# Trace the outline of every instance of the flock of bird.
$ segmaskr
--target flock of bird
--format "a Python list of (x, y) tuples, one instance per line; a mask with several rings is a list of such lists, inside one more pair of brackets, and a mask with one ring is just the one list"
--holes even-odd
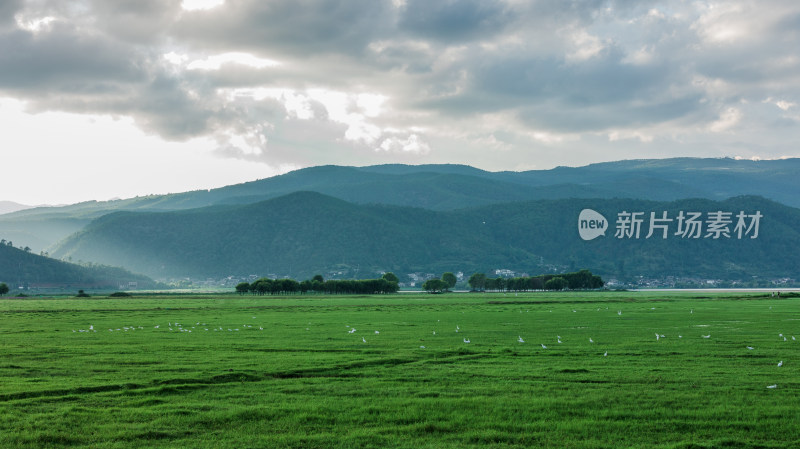
[[(152, 328), (156, 330), (166, 330), (174, 332), (189, 333), (200, 330), (212, 332), (238, 332), (241, 330), (256, 330), (263, 331), (265, 327), (245, 324), (238, 327), (208, 326), (207, 322), (197, 322), (191, 326), (185, 326), (178, 322), (169, 322), (163, 329), (159, 323)], [(114, 328), (108, 328), (108, 332), (133, 332), (139, 330), (144, 330), (144, 326), (122, 326)], [(97, 332), (94, 325), (90, 325), (85, 329), (73, 329), (72, 332), (80, 333)], [(346, 324), (347, 334), (355, 334), (357, 329)], [(658, 341), (667, 338), (664, 334), (656, 332), (654, 338)], [(517, 343), (522, 344), (526, 343), (525, 339), (518, 334)], [(462, 337), (463, 344), (471, 344), (472, 342), (470, 338)], [(556, 334), (556, 341), (559, 345), (563, 343), (562, 337)], [(781, 332), (778, 337), (784, 341), (790, 340)], [(710, 339), (712, 334), (702, 335), (699, 336), (704, 339)], [(455, 325), (455, 333), (461, 332), (461, 326)], [(785, 361), (781, 360), (777, 363), (777, 367), (783, 367)], [(542, 350), (547, 350), (548, 346), (544, 343), (540, 343)], [(362, 343), (367, 343), (366, 336), (360, 336)], [(595, 340), (590, 336), (588, 339), (589, 343), (594, 344)], [(777, 388), (777, 384), (766, 386), (771, 389)], [(753, 346), (746, 346), (747, 350), (751, 351), (755, 349)], [(608, 356), (608, 352), (606, 349), (601, 356), (605, 357)], [(426, 349), (426, 346), (420, 344), (419, 349)], [(622, 311), (618, 309), (617, 315), (622, 316)], [(796, 341), (796, 336), (790, 336), (792, 341)], [(374, 334), (377, 335), (381, 333), (375, 329)], [(434, 336), (438, 334), (435, 330), (431, 332)], [(682, 339), (684, 335), (678, 335), (677, 338)], [(689, 314), (693, 314), (693, 310), (690, 310)]]
[[(152, 329), (159, 330), (166, 330), (176, 332), (190, 333), (197, 330), (220, 332), (228, 331), (229, 332), (236, 332), (247, 329), (255, 329), (263, 331), (265, 327), (244, 324), (239, 327), (231, 328), (225, 328), (221, 326), (217, 326), (209, 327), (207, 323), (202, 322), (197, 322), (193, 325), (189, 327), (184, 327), (184, 325), (178, 322), (168, 322), (166, 326), (162, 329), (160, 324), (154, 325)], [(139, 330), (143, 330), (144, 326), (122, 326), (114, 328), (108, 328), (108, 332), (126, 332)], [(92, 324), (86, 329), (73, 329), (72, 333), (98, 332)], [(257, 317), (251, 317), (254, 319)]]
[[(666, 338), (666, 335), (659, 333), (655, 333), (656, 342)], [(517, 343), (525, 343), (525, 341), (520, 334), (517, 339)], [(467, 337), (462, 338), (464, 344), (470, 344), (471, 340)], [(704, 339), (710, 339), (712, 334), (703, 335), (701, 333), (700, 337)], [(562, 337), (557, 334), (556, 339), (557, 343), (562, 344)], [(543, 350), (547, 350), (549, 348), (544, 343), (540, 343), (540, 345)], [(781, 332), (778, 336), (785, 341), (789, 341)], [(351, 334), (357, 330), (348, 326), (347, 326), (350, 330), (347, 332)], [(455, 332), (458, 333), (461, 331), (460, 325), (456, 325)], [(767, 386), (768, 389), (773, 389), (777, 388), (777, 384)], [(784, 363), (782, 360), (778, 362), (777, 367), (782, 367)], [(601, 356), (608, 357), (608, 352), (606, 349)], [(593, 337), (588, 338), (589, 343), (594, 343)], [(755, 348), (751, 346), (745, 346), (749, 350), (754, 350)], [(426, 349), (426, 346), (420, 344), (419, 349)], [(621, 316), (622, 315), (622, 311), (618, 310), (616, 315)], [(678, 339), (683, 339), (683, 335), (677, 335)], [(791, 340), (796, 341), (795, 336), (791, 336)], [(366, 339), (362, 337), (362, 342), (367, 343)], [(436, 335), (435, 329), (431, 334)], [(693, 314), (693, 309), (688, 313)], [(374, 332), (377, 334), (380, 332), (376, 331)], [(577, 312), (575, 309), (573, 312)]]

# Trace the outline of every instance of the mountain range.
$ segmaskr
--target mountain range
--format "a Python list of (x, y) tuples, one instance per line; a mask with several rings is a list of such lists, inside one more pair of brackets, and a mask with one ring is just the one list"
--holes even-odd
[(302, 169), (278, 176), (215, 189), (101, 202), (93, 201), (58, 207), (41, 207), (0, 215), (0, 237), (28, 246), (37, 251), (46, 250), (67, 236), (81, 229), (94, 219), (113, 211), (175, 211), (217, 205), (249, 204), (299, 191), (314, 191), (357, 204), (385, 204), (439, 210), (449, 210), (508, 202), (538, 199), (599, 198), (630, 198), (667, 201), (688, 198), (721, 200), (740, 195), (757, 195), (794, 207), (800, 206), (800, 159), (753, 161), (747, 160), (677, 158), (673, 159), (635, 160), (594, 164), (583, 167), (558, 167), (553, 169), (516, 172), (489, 172), (463, 165), (383, 165), (362, 167), (321, 166)]
[[(682, 158), (655, 160), (635, 160), (520, 172), (489, 172), (463, 165), (383, 165), (364, 167), (321, 166), (302, 169), (282, 175), (216, 189), (33, 209), (0, 215), (0, 237), (37, 250), (50, 250), (54, 256), (121, 266), (158, 278), (272, 274), (300, 278), (322, 272), (340, 272), (355, 277), (369, 277), (378, 271), (431, 272), (508, 268), (533, 274), (550, 270), (586, 268), (608, 277), (701, 275), (708, 278), (796, 277), (800, 268), (791, 248), (798, 248), (795, 221), (800, 201), (800, 159), (760, 161)], [(609, 233), (613, 234), (618, 213), (638, 208), (643, 212), (669, 212), (673, 226), (680, 210), (743, 212), (760, 210), (764, 217), (761, 237), (751, 241), (737, 239), (713, 242), (709, 239), (615, 239), (610, 235), (588, 242), (577, 238), (577, 214), (586, 207), (601, 212), (610, 222)]]
[[(351, 276), (376, 277), (385, 270), (398, 273), (460, 271), (467, 273), (507, 269), (535, 274), (588, 268), (604, 277), (661, 276), (743, 279), (758, 277), (794, 277), (800, 264), (800, 253), (785, 249), (800, 247), (800, 210), (759, 197), (743, 196), (723, 201), (701, 200), (656, 201), (623, 199), (534, 200), (447, 211), (388, 205), (358, 205), (314, 192), (298, 192), (248, 205), (219, 206), (172, 212), (119, 212), (103, 216), (59, 244), (53, 254), (127, 267), (155, 278), (220, 277), (231, 275), (268, 274), (302, 279), (339, 270)], [(579, 215), (588, 208), (605, 217), (606, 234), (588, 242), (579, 237)], [(625, 211), (641, 213), (641, 228), (637, 237), (614, 237), (615, 221)], [(680, 237), (678, 219), (682, 211), (702, 213), (698, 238)], [(718, 211), (728, 214), (725, 235), (712, 233), (712, 215)], [(657, 218), (668, 217), (666, 232), (655, 226), (655, 237), (647, 237), (651, 211)], [(743, 214), (745, 228), (736, 233), (738, 214)], [(758, 229), (752, 226), (754, 216), (758, 215)]]

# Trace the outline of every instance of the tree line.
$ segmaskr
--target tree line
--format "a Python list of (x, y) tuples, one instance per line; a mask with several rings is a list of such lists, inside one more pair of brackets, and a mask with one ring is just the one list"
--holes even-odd
[(381, 278), (375, 279), (353, 280), (326, 280), (320, 275), (316, 275), (311, 279), (298, 282), (292, 279), (277, 279), (261, 278), (251, 283), (245, 282), (239, 283), (236, 287), (236, 292), (240, 294), (267, 295), (305, 294), (310, 292), (324, 294), (382, 294), (395, 293), (399, 290), (398, 278), (392, 273), (386, 273)]
[[(279, 295), (315, 293), (324, 294), (381, 294), (396, 293), (399, 289), (399, 278), (392, 273), (386, 273), (381, 278), (357, 280), (326, 280), (320, 275), (316, 275), (311, 279), (298, 282), (288, 278), (280, 279), (260, 278), (251, 283), (241, 282), (235, 287), (238, 294), (267, 295)], [(510, 291), (514, 292), (544, 290), (558, 291), (563, 290), (587, 290), (603, 288), (604, 282), (600, 276), (594, 275), (588, 270), (581, 270), (576, 272), (559, 274), (550, 274), (528, 277), (502, 278), (489, 278), (483, 273), (474, 273), (467, 282), (473, 291)], [(423, 289), (431, 293), (439, 293), (447, 291), (456, 285), (457, 279), (453, 273), (445, 272), (440, 279), (429, 279), (422, 284)]]
[(605, 283), (600, 276), (594, 275), (588, 269), (575, 272), (558, 274), (547, 274), (529, 277), (501, 278), (489, 278), (483, 273), (475, 273), (469, 278), (468, 283), (472, 290), (481, 291), (512, 291), (516, 292), (525, 291), (548, 290), (558, 291), (563, 290), (589, 290), (602, 288)]

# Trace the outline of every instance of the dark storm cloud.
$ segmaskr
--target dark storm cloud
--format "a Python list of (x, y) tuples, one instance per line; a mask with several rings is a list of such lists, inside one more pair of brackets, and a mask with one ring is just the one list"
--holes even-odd
[(23, 6), (23, 0), (5, 0), (0, 3), (0, 31), (6, 26), (11, 26), (15, 24), (15, 16), (18, 11)]
[(104, 33), (126, 42), (135, 43), (151, 44), (156, 43), (165, 36), (181, 11), (181, 0), (91, 0), (91, 9), (96, 27)]
[(440, 41), (457, 42), (494, 35), (502, 31), (508, 23), (513, 20), (514, 16), (504, 2), (484, 0), (466, 0), (462, 1), (448, 0), (437, 1), (421, 0), (409, 0), (403, 8), (400, 16), (399, 29), (419, 38), (426, 38)]
[(362, 52), (374, 38), (391, 27), (393, 8), (388, 1), (306, 0), (231, 0), (226, 3), (224, 8), (185, 13), (175, 27), (175, 34), (197, 48), (223, 50), (221, 51), (246, 50), (273, 57), (284, 55), (299, 58), (325, 53), (339, 54), (343, 56)]
[(101, 36), (83, 34), (69, 24), (58, 22), (51, 25), (49, 32), (35, 33), (18, 29), (4, 32), (0, 38), (0, 89), (27, 90), (28, 96), (62, 90), (70, 92), (81, 91), (89, 92), (107, 90), (110, 86), (138, 81), (142, 79), (144, 72), (138, 62), (140, 58), (131, 47), (111, 42)]

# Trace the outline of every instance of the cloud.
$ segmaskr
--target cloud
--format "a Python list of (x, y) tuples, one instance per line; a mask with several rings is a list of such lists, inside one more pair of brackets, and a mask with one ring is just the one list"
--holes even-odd
[(511, 10), (504, 2), (495, 0), (463, 0), (459, 1), (451, 0), (434, 1), (422, 0), (407, 0), (399, 10), (400, 14), (398, 26), (401, 32), (405, 32), (415, 37), (459, 44), (474, 39), (490, 38), (503, 31), (507, 24), (513, 20)]
[(110, 92), (117, 86), (137, 82), (143, 78), (144, 72), (137, 62), (142, 56), (135, 49), (108, 41), (100, 36), (83, 34), (71, 24), (56, 20), (47, 26), (47, 31), (34, 32), (18, 29), (4, 32), (0, 38), (0, 65), (4, 68), (0, 73), (0, 90), (23, 91), (26, 96), (40, 96), (61, 92), (85, 93)]
[(797, 105), (800, 100), (800, 58), (796, 54), (800, 5), (776, 0), (755, 4), (751, 2), (578, 1), (530, 2), (515, 0), (379, 0), (360, 2), (336, 0), (228, 0), (211, 8), (192, 9), (179, 0), (80, 1), (17, 0), (0, 3), (0, 94), (25, 101), (30, 111), (51, 110), (130, 117), (139, 128), (169, 141), (186, 141), (203, 136), (218, 143), (217, 155), (286, 166), (394, 161), (482, 163), (487, 168), (541, 164), (563, 165), (632, 156), (711, 155), (748, 146), (767, 157), (789, 153), (787, 142), (796, 141)]
[(197, 48), (227, 51), (246, 51), (279, 60), (283, 57), (296, 58), (322, 54), (338, 54), (359, 53), (365, 49), (375, 36), (391, 24), (395, 7), (386, 1), (355, 2), (334, 0), (277, 0), (266, 2), (255, 0), (230, 0), (220, 8), (187, 12), (173, 25), (176, 37)]

